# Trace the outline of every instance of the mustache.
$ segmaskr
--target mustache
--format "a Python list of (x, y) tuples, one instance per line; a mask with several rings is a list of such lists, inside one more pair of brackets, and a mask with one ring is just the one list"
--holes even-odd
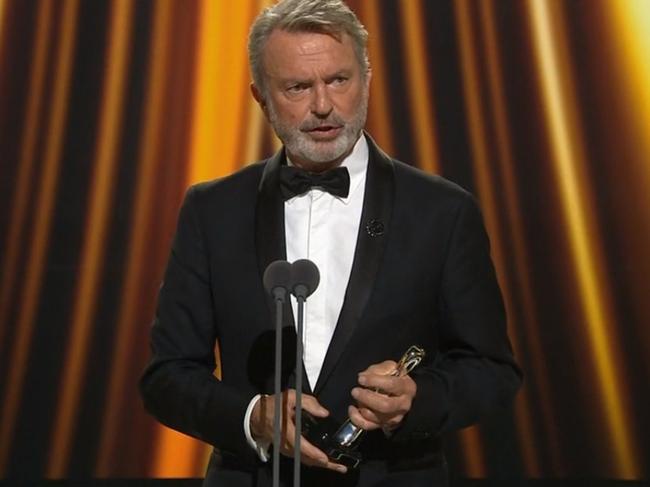
[(345, 125), (345, 120), (341, 117), (336, 114), (332, 113), (325, 119), (311, 118), (302, 122), (298, 128), (302, 131), (309, 131), (314, 130), (321, 127), (328, 126), (335, 126), (337, 127)]

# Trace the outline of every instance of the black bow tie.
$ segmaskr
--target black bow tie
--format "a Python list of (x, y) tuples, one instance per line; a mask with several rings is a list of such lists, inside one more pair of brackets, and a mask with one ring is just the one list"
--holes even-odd
[(296, 167), (290, 166), (282, 166), (280, 169), (280, 187), (282, 195), (285, 201), (291, 198), (305, 193), (312, 188), (318, 188), (335, 196), (343, 197), (347, 197), (349, 193), (350, 179), (347, 168), (343, 167), (339, 167), (320, 173), (312, 173)]

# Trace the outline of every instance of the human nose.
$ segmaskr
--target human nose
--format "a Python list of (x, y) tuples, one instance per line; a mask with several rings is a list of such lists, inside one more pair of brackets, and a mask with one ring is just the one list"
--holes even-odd
[(333, 106), (326, 86), (324, 84), (320, 85), (317, 85), (313, 91), (312, 107), (311, 108), (313, 114), (319, 117), (325, 117), (329, 115), (333, 108)]

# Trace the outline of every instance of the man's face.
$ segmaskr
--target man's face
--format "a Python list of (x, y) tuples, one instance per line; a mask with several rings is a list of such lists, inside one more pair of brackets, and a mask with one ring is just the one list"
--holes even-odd
[(358, 138), (366, 120), (370, 72), (364, 78), (350, 38), (346, 33), (342, 35), (340, 41), (327, 34), (303, 32), (291, 33), (277, 29), (269, 36), (264, 53), (265, 91), (262, 95), (254, 86), (252, 92), (264, 110), (277, 135), (283, 142), (292, 161), (305, 169), (318, 171), (337, 166), (351, 151)]

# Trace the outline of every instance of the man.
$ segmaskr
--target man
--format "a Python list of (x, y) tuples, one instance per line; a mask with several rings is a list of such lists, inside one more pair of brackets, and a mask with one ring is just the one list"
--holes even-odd
[[(344, 486), (446, 485), (446, 464), (440, 448), (440, 434), (474, 423), (483, 413), (510, 400), (521, 381), (507, 337), (504, 312), (481, 217), (472, 197), (453, 184), (389, 158), (364, 131), (371, 75), (366, 52), (367, 33), (354, 14), (339, 0), (285, 0), (261, 13), (250, 30), (249, 45), (253, 95), (285, 146), (278, 154), (224, 179), (195, 186), (188, 191), (180, 216), (151, 337), (153, 357), (142, 379), (141, 388), (147, 409), (165, 424), (215, 445), (204, 485), (265, 486), (271, 483), (269, 449), (273, 434), (273, 309), (260, 279), (268, 264), (278, 259), (310, 258), (322, 272), (319, 288), (308, 300), (305, 317), (303, 408), (318, 417), (332, 416), (339, 422), (348, 418), (368, 432), (361, 446), (364, 461), (358, 469), (348, 471), (306, 440), (302, 439), (303, 485), (311, 487), (335, 482)], [(282, 485), (291, 485), (290, 464), (293, 453), (294, 378), (287, 354), (283, 406), (283, 437), (278, 447), (283, 455)], [(403, 351), (415, 344), (426, 349), (426, 360), (409, 376), (389, 377)], [(296, 338), (292, 306), (285, 311), (284, 351), (292, 351)], [(221, 380), (213, 377), (215, 343), (221, 348)]]

